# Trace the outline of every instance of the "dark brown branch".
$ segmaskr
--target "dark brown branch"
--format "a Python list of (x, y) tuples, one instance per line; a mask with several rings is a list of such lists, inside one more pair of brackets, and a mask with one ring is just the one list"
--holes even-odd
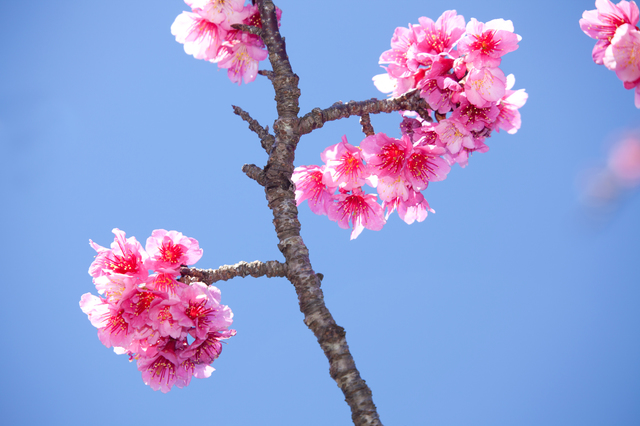
[(429, 114), (429, 106), (424, 99), (420, 97), (420, 89), (415, 89), (398, 97), (379, 100), (375, 98), (369, 100), (357, 102), (351, 101), (345, 104), (340, 102), (335, 103), (330, 107), (322, 110), (317, 107), (300, 119), (299, 130), (301, 136), (323, 126), (327, 122), (349, 117), (352, 116), (361, 116), (368, 114), (388, 113), (396, 111), (415, 111), (424, 119), (428, 121), (433, 121)]
[(210, 285), (218, 281), (225, 281), (237, 277), (242, 277), (251, 276), (256, 278), (261, 276), (274, 277), (285, 277), (287, 273), (287, 269), (286, 265), (277, 261), (269, 261), (265, 262), (255, 261), (249, 263), (242, 261), (234, 265), (225, 265), (221, 266), (217, 269), (203, 269), (182, 267), (180, 271), (181, 275), (180, 281), (186, 284), (193, 282), (201, 282)]
[(257, 35), (261, 37), (262, 33), (262, 29), (258, 27), (241, 24), (232, 24), (231, 27), (238, 30), (251, 34)]
[(253, 164), (246, 164), (242, 166), (242, 171), (249, 177), (253, 179), (258, 182), (261, 186), (265, 186), (266, 181), (265, 180), (264, 170)]
[(360, 125), (361, 123), (363, 133), (368, 136), (371, 136), (375, 134), (375, 132), (371, 123), (370, 116), (369, 114), (363, 114), (360, 119)]
[(257, 74), (262, 75), (266, 77), (270, 80), (273, 80), (275, 73), (274, 75), (273, 71), (267, 70), (259, 70)]
[(309, 252), (300, 235), (300, 226), (291, 177), (294, 167), (295, 150), (301, 135), (310, 131), (303, 132), (298, 117), (300, 91), (298, 85), (298, 77), (294, 74), (286, 52), (285, 44), (279, 32), (274, 5), (271, 0), (257, 0), (262, 22), (262, 38), (268, 50), (273, 72), (269, 76), (274, 88), (278, 117), (273, 127), (275, 134), (275, 143), (264, 171), (266, 180), (265, 191), (268, 204), (273, 213), (279, 248), (285, 257), (288, 270), (288, 278), (295, 287), (305, 324), (312, 330), (329, 361), (331, 376), (342, 390), (351, 409), (353, 422), (357, 426), (373, 426), (381, 425), (377, 411), (372, 399), (371, 391), (359, 374), (345, 338), (345, 330), (336, 324), (324, 301), (323, 293), (320, 287), (320, 276), (313, 271), (309, 257)]
[(270, 134), (268, 130), (268, 126), (265, 128), (263, 127), (245, 111), (241, 108), (237, 106), (232, 106), (235, 114), (241, 117), (245, 121), (249, 124), (249, 129), (258, 135), (261, 141), (261, 144), (267, 153), (270, 153), (272, 147), (275, 139), (273, 135)]

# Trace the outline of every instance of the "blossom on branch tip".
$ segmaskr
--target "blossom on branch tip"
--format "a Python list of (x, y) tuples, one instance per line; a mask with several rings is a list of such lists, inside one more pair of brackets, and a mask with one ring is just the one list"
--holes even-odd
[(634, 102), (636, 107), (640, 109), (640, 30), (637, 26), (640, 16), (640, 11), (635, 2), (622, 1), (615, 5), (610, 0), (595, 0), (596, 9), (583, 12), (583, 18), (579, 21), (581, 29), (589, 36), (598, 40), (595, 45), (592, 54), (593, 59), (596, 64), (603, 65), (615, 72), (618, 78), (623, 81), (624, 88), (630, 90), (635, 88)]
[(470, 22), (466, 25), (466, 34), (458, 43), (457, 47), (458, 51), (461, 55), (466, 55), (465, 62), (472, 64), (475, 68), (496, 67), (500, 65), (502, 56), (517, 49), (521, 37), (513, 32), (514, 28), (512, 22), (508, 20), (498, 19), (493, 20), (486, 23), (478, 22), (475, 18), (471, 18)]
[(296, 205), (300, 205), (303, 201), (308, 200), (308, 204), (313, 213), (320, 215), (326, 215), (328, 207), (333, 201), (333, 194), (338, 186), (329, 187), (323, 182), (323, 178), (325, 170), (325, 166), (300, 166), (295, 168), (291, 178), (295, 186), (295, 193)]
[[(146, 252), (133, 237), (126, 239), (124, 232), (114, 228), (116, 237), (111, 249), (106, 249), (90, 241), (90, 245), (99, 252), (90, 269), (97, 289), (105, 298), (97, 297), (86, 292), (80, 300), (80, 308), (88, 317), (92, 325), (98, 329), (98, 337), (105, 346), (112, 347), (117, 354), (128, 354), (131, 359), (136, 359), (144, 382), (156, 390), (167, 392), (174, 386), (181, 387), (188, 385), (192, 377), (202, 378), (209, 377), (213, 369), (209, 364), (219, 356), (222, 347), (220, 341), (235, 335), (235, 331), (228, 328), (232, 325), (233, 312), (226, 306), (221, 304), (220, 289), (197, 282), (187, 285), (176, 280), (181, 266), (193, 264), (199, 260), (202, 254), (198, 241), (175, 231), (155, 230), (147, 241)], [(152, 269), (154, 273), (149, 276), (148, 269)], [(189, 338), (196, 340), (189, 343)]]
[(380, 230), (386, 222), (384, 218), (383, 209), (381, 205), (377, 203), (375, 194), (365, 194), (361, 188), (353, 188), (350, 192), (340, 188), (336, 203), (331, 205), (328, 212), (329, 220), (336, 221), (341, 228), (346, 229), (352, 227), (351, 239), (355, 239), (362, 231), (365, 228), (372, 230)]
[(616, 32), (618, 28), (624, 24), (637, 25), (640, 17), (639, 9), (634, 1), (620, 1), (616, 6), (609, 0), (595, 0), (596, 10), (584, 11), (582, 19), (579, 22), (581, 29), (590, 37), (598, 40), (593, 50), (592, 55), (593, 59), (596, 64), (602, 65), (605, 52)]

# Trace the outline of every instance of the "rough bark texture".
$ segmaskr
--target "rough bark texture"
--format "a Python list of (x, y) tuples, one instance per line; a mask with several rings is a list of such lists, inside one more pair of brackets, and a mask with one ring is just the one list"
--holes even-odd
[(257, 181), (261, 186), (265, 186), (266, 183), (264, 171), (256, 165), (252, 164), (246, 164), (242, 167), (242, 171), (249, 177)]
[(272, 147), (275, 140), (274, 136), (271, 135), (268, 130), (268, 126), (264, 129), (255, 119), (251, 118), (249, 114), (241, 108), (236, 106), (232, 106), (235, 114), (241, 117), (245, 121), (249, 123), (249, 129), (257, 134), (261, 141), (261, 144), (267, 153), (270, 153)]
[(337, 102), (330, 107), (325, 109), (316, 108), (301, 118), (298, 131), (301, 136), (323, 126), (327, 122), (349, 117), (352, 116), (363, 116), (367, 114), (389, 113), (395, 111), (404, 111), (408, 110), (417, 112), (424, 119), (428, 121), (432, 121), (428, 110), (429, 106), (424, 99), (420, 97), (420, 89), (415, 89), (398, 97), (380, 100), (375, 98), (364, 101), (351, 101), (345, 104), (341, 102)]
[(312, 330), (329, 361), (331, 376), (342, 390), (351, 409), (353, 422), (357, 426), (381, 425), (369, 388), (360, 376), (346, 342), (344, 329), (337, 325), (325, 305), (319, 277), (312, 269), (308, 251), (300, 235), (300, 226), (291, 177), (294, 167), (294, 154), (300, 135), (298, 76), (294, 74), (287, 55), (284, 41), (279, 33), (274, 5), (271, 0), (257, 0), (262, 20), (262, 37), (267, 47), (273, 71), (266, 74), (273, 84), (278, 115), (273, 127), (275, 139), (267, 164), (264, 169), (266, 198), (273, 213), (279, 248), (285, 257), (288, 273), (287, 277), (295, 287), (305, 324)]
[(270, 277), (285, 277), (287, 274), (287, 266), (277, 261), (269, 261), (265, 262), (255, 261), (249, 263), (242, 261), (234, 265), (224, 265), (215, 270), (211, 269), (202, 269), (185, 267), (181, 268), (181, 275), (180, 281), (186, 284), (193, 282), (201, 282), (210, 285), (218, 281), (225, 281), (237, 277), (244, 277), (248, 276), (257, 277), (265, 276)]

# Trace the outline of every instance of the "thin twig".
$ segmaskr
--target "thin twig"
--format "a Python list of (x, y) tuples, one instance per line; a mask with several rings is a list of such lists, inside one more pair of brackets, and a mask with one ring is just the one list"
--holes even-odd
[(235, 114), (241, 117), (245, 121), (249, 124), (249, 129), (258, 135), (261, 141), (261, 144), (267, 153), (270, 153), (272, 147), (275, 140), (274, 136), (270, 134), (267, 127), (263, 127), (245, 111), (241, 108), (237, 106), (232, 106)]

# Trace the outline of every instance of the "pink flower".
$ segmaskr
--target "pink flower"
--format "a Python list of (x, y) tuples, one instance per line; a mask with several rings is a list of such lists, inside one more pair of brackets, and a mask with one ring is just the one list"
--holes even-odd
[(384, 207), (387, 212), (385, 217), (387, 220), (391, 213), (397, 209), (399, 217), (409, 225), (416, 221), (421, 222), (425, 220), (429, 212), (434, 213), (436, 212), (430, 207), (423, 195), (419, 192), (409, 190), (407, 198), (403, 199), (399, 197), (384, 203)]
[(115, 227), (112, 231), (115, 235), (114, 241), (111, 245), (111, 249), (107, 249), (97, 244), (90, 240), (90, 246), (99, 253), (90, 267), (89, 274), (95, 278), (103, 275), (118, 274), (124, 274), (141, 279), (147, 278), (148, 272), (143, 265), (144, 261), (149, 257), (135, 237), (125, 238), (126, 233)]
[(133, 330), (123, 317), (123, 310), (120, 310), (105, 300), (87, 293), (81, 297), (80, 306), (82, 311), (88, 315), (89, 319), (94, 327), (98, 328), (98, 336), (101, 342), (108, 348), (113, 346), (124, 347), (128, 347), (131, 342)]
[(504, 96), (506, 88), (506, 77), (500, 68), (481, 68), (479, 69), (473, 69), (470, 71), (465, 84), (465, 93), (469, 102), (480, 108), (489, 107), (491, 103), (495, 103)]
[(423, 70), (422, 73), (418, 73), (417, 75), (406, 78), (397, 78), (393, 77), (388, 73), (376, 75), (372, 79), (377, 89), (384, 93), (390, 93), (390, 96), (399, 96), (416, 87), (416, 81), (420, 80), (419, 75), (421, 76), (425, 75)]
[(216, 24), (204, 17), (200, 13), (182, 12), (175, 20), (171, 27), (171, 33), (175, 36), (176, 41), (184, 45), (185, 54), (192, 55), (197, 59), (201, 59), (216, 62), (219, 55), (218, 51), (227, 32)]
[(300, 205), (303, 201), (308, 200), (308, 204), (313, 213), (320, 215), (326, 215), (328, 208), (333, 201), (333, 193), (337, 187), (327, 187), (323, 182), (323, 178), (325, 167), (315, 166), (299, 166), (293, 171), (292, 180), (295, 186), (295, 191), (296, 205)]
[(242, 23), (247, 16), (248, 9), (244, 8), (244, 0), (184, 0), (191, 7), (194, 12), (200, 13), (213, 23), (221, 26), (224, 30), (229, 31), (233, 29), (230, 25)]
[(337, 202), (332, 205), (327, 213), (330, 220), (338, 222), (339, 226), (344, 229), (348, 229), (350, 222), (353, 228), (350, 239), (355, 239), (362, 231), (365, 228), (372, 230), (380, 230), (385, 223), (382, 206), (376, 202), (376, 196), (371, 194), (366, 194), (359, 188), (354, 188), (350, 194), (342, 188), (337, 196)]
[(146, 249), (150, 257), (145, 265), (148, 269), (152, 269), (159, 272), (179, 274), (179, 268), (183, 265), (190, 265), (194, 264), (202, 257), (203, 251), (199, 247), (198, 241), (192, 238), (188, 238), (181, 233), (176, 231), (168, 231), (161, 229), (153, 231), (151, 237), (147, 238)]
[(233, 315), (230, 309), (226, 306), (220, 304), (220, 292), (215, 286), (208, 286), (202, 283), (197, 282), (192, 284), (182, 292), (182, 306), (174, 305), (171, 308), (171, 313), (174, 319), (194, 333), (194, 337), (201, 339), (205, 337), (210, 331), (218, 331), (226, 328), (232, 324), (232, 319)]
[(444, 145), (451, 154), (457, 154), (463, 147), (470, 148), (474, 148), (475, 146), (472, 135), (471, 134), (462, 123), (454, 119), (445, 119), (440, 121), (438, 125), (434, 127), (441, 140)]
[(631, 25), (627, 24), (622, 24), (616, 31), (614, 36), (611, 40), (611, 44), (606, 48), (603, 60), (604, 65), (609, 69), (615, 71), (618, 78), (625, 82), (631, 82), (640, 78), (640, 31)]
[(624, 24), (628, 24), (635, 26), (638, 22), (640, 14), (637, 6), (634, 2), (622, 1), (615, 5), (610, 0), (596, 0), (595, 4), (597, 9), (583, 12), (583, 18), (579, 21), (581, 29), (590, 37), (598, 40), (592, 52), (593, 59), (596, 64), (602, 65), (605, 51), (610, 44), (618, 27)]
[(366, 137), (360, 144), (363, 156), (372, 173), (376, 174), (379, 178), (386, 177), (394, 178), (400, 175), (403, 171), (406, 160), (410, 154), (412, 149), (412, 145), (409, 137), (405, 135), (400, 140), (388, 137), (385, 133), (379, 133)]
[(455, 104), (453, 100), (453, 95), (462, 91), (462, 88), (458, 82), (449, 76), (441, 76), (434, 78), (428, 78), (422, 79), (418, 86), (421, 90), (420, 96), (427, 102), (430, 108), (437, 111), (441, 114), (444, 114), (450, 111), (454, 108)]
[(455, 109), (451, 116), (451, 118), (455, 119), (462, 123), (470, 131), (481, 131), (486, 128), (491, 129), (495, 121), (499, 114), (499, 109), (492, 103), (487, 104), (485, 108), (480, 108), (468, 102), (467, 98), (461, 97), (461, 101), (459, 107)]
[(418, 44), (419, 52), (431, 55), (438, 55), (442, 53), (452, 53), (453, 46), (460, 38), (465, 31), (465, 23), (463, 15), (457, 15), (456, 10), (447, 10), (439, 17), (435, 23), (431, 19), (424, 17), (419, 18), (420, 25), (424, 30), (424, 37)]
[(640, 77), (639, 79), (633, 82), (624, 82), (624, 87), (629, 90), (634, 89), (635, 87), (635, 92), (634, 101), (636, 108), (640, 108)]
[(441, 156), (446, 153), (445, 148), (432, 145), (420, 145), (414, 147), (412, 152), (407, 161), (405, 172), (406, 179), (414, 191), (421, 191), (427, 188), (429, 181), (441, 181), (445, 179), (450, 170), (450, 165)]
[(341, 142), (325, 149), (321, 155), (322, 160), (326, 163), (323, 181), (327, 187), (337, 187), (347, 190), (363, 186), (370, 175), (369, 169), (362, 161), (360, 150), (347, 142), (346, 136), (343, 136)]
[(240, 85), (244, 79), (245, 84), (254, 81), (257, 75), (258, 69), (258, 62), (267, 58), (268, 52), (264, 49), (264, 45), (258, 36), (238, 31), (231, 31), (227, 37), (225, 43), (221, 49), (221, 58), (218, 63), (219, 68), (228, 69), (228, 76), (231, 81)]
[(397, 78), (407, 78), (413, 76), (420, 64), (407, 58), (409, 51), (414, 48), (417, 42), (417, 37), (415, 29), (410, 26), (411, 28), (397, 27), (391, 40), (391, 45), (392, 49), (383, 52), (379, 60), (379, 64), (392, 64), (396, 67), (391, 68), (397, 70), (393, 76)]
[(143, 356), (138, 358), (138, 368), (142, 373), (143, 382), (154, 390), (160, 390), (164, 393), (168, 393), (176, 383), (178, 378), (177, 373), (177, 366), (178, 362), (173, 345), (172, 341), (161, 350), (157, 352), (154, 356), (148, 357)]
[(458, 43), (457, 47), (459, 54), (467, 54), (465, 61), (477, 68), (489, 67), (493, 68), (500, 65), (502, 56), (517, 49), (521, 37), (513, 32), (514, 28), (512, 22), (501, 19), (497, 19), (490, 21), (485, 24), (478, 22), (475, 18), (471, 18), (470, 22), (466, 25), (466, 34)]
[(493, 127), (498, 133), (500, 129), (506, 130), (510, 134), (515, 134), (521, 125), (521, 118), (519, 110), (526, 102), (528, 95), (523, 89), (515, 90), (510, 90), (515, 83), (515, 79), (512, 73), (507, 78), (507, 89), (505, 95), (501, 100), (499, 104), (499, 108), (500, 112)]

